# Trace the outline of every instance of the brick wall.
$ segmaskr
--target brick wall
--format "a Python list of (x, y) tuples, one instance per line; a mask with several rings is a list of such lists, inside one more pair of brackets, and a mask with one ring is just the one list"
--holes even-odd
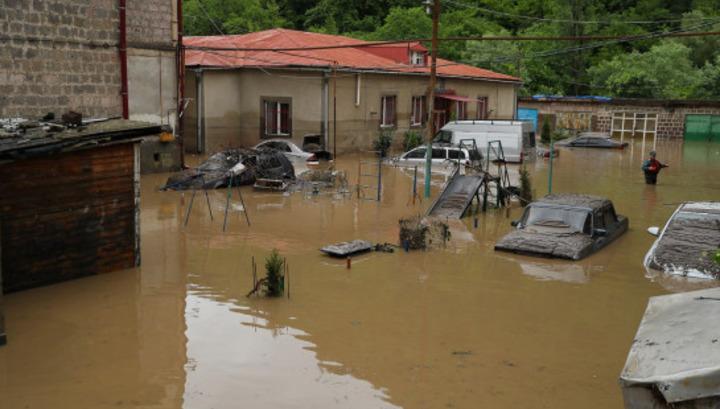
[[(41, 116), (48, 112), (54, 112), (58, 115), (71, 109), (81, 112), (87, 117), (118, 116), (122, 113), (120, 91), (120, 69), (118, 52), (119, 32), (118, 0), (0, 0), (0, 117), (20, 116), (25, 117)], [(175, 19), (174, 0), (127, 0), (127, 38), (129, 46), (169, 48), (173, 45), (173, 26)]]
[(687, 114), (707, 114), (720, 115), (720, 107), (716, 103), (703, 106), (701, 102), (695, 105), (689, 104), (680, 104), (676, 105), (670, 104), (663, 105), (653, 104), (643, 105), (638, 103), (628, 104), (603, 103), (591, 102), (540, 101), (521, 101), (517, 104), (522, 108), (532, 108), (537, 109), (540, 117), (551, 117), (560, 112), (588, 112), (592, 114), (593, 131), (604, 132), (609, 132), (611, 128), (611, 119), (614, 112), (643, 113), (657, 113), (657, 137), (662, 138), (683, 138), (685, 119)]

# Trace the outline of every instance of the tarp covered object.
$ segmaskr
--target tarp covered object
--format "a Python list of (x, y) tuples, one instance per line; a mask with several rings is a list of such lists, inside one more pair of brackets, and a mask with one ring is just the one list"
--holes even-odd
[(645, 314), (636, 335), (620, 378), (620, 382), (623, 387), (646, 386), (660, 392), (668, 404), (706, 398), (717, 399), (712, 407), (720, 407), (720, 324), (720, 288), (703, 290), (650, 298)]

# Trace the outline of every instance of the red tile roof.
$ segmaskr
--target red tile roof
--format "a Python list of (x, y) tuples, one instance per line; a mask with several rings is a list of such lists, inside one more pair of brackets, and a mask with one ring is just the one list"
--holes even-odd
[[(274, 29), (264, 31), (240, 35), (183, 37), (183, 41), (186, 48), (185, 65), (222, 68), (247, 68), (309, 67), (326, 68), (337, 64), (337, 68), (364, 71), (376, 71), (415, 74), (429, 74), (430, 66), (415, 66), (379, 55), (382, 47), (405, 48), (416, 51), (425, 51), (424, 47), (416, 42), (397, 44), (386, 44), (375, 46), (363, 46), (366, 41), (340, 36), (298, 31), (285, 29)], [(515, 82), (521, 82), (519, 78), (476, 67), (437, 58), (437, 74), (442, 77), (458, 77)], [(280, 51), (254, 51), (216, 50), (212, 48), (237, 48), (278, 49), (332, 46), (337, 45), (355, 45), (359, 47), (306, 50)], [(378, 48), (378, 54), (372, 52), (372, 48)]]

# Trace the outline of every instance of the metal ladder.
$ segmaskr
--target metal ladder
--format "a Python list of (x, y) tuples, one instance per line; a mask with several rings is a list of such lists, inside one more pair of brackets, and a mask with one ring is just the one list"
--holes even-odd
[(493, 178), (497, 188), (496, 199), (496, 204), (498, 208), (505, 204), (505, 198), (507, 195), (508, 188), (510, 187), (510, 180), (501, 140), (495, 140), (493, 141), (488, 141), (485, 168), (485, 172), (490, 176), (490, 167), (491, 163), (497, 164), (497, 175)]
[[(378, 153), (378, 157), (377, 164), (370, 160), (360, 160), (358, 164), (357, 198), (361, 200), (366, 200), (381, 201), (382, 184), (382, 159)], [(363, 178), (373, 178), (369, 180), (376, 180), (376, 186), (372, 186), (370, 181), (366, 182), (369, 184), (363, 184)], [(375, 197), (365, 197), (365, 190), (375, 191), (376, 193)], [(362, 173), (365, 172), (370, 172), (366, 169), (373, 167), (372, 166), (376, 167), (376, 173)]]

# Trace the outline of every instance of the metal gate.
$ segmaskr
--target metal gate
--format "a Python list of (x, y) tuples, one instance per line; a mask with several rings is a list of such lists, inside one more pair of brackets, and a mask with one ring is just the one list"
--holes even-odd
[(685, 122), (685, 126), (684, 139), (690, 141), (703, 141), (720, 142), (720, 115), (707, 115), (692, 114), (686, 115)]

